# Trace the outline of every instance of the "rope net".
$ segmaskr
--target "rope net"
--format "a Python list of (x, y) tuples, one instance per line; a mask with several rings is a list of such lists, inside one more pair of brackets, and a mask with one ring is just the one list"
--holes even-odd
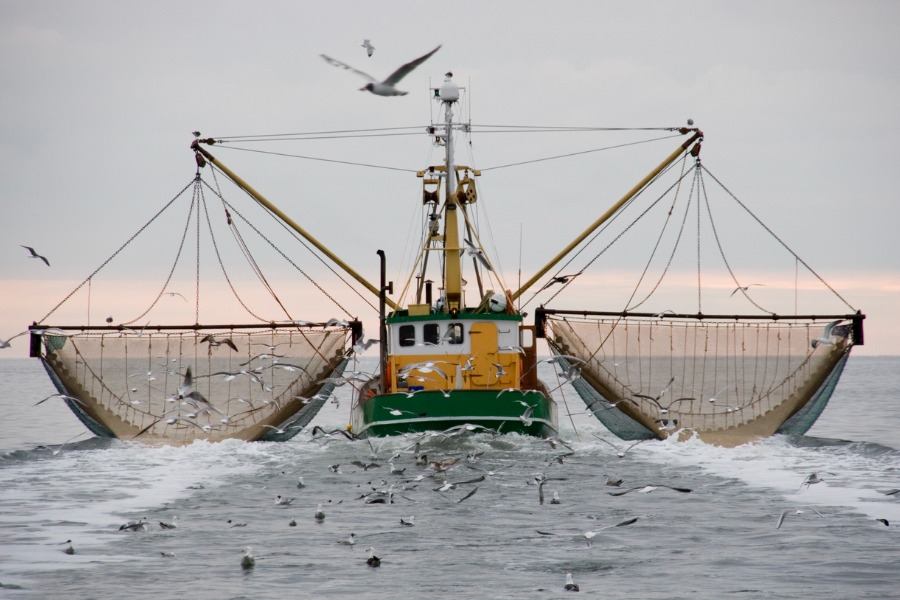
[[(280, 328), (250, 330), (212, 329), (197, 330), (184, 328), (149, 332), (115, 331), (87, 331), (65, 336), (60, 332), (43, 333), (44, 362), (52, 371), (59, 391), (77, 399), (68, 403), (86, 424), (103, 427), (97, 433), (148, 442), (189, 443), (197, 439), (216, 441), (228, 438), (255, 440), (278, 428), (304, 408), (343, 359), (349, 332), (347, 328), (316, 329)], [(186, 386), (188, 369), (193, 380)]]
[(775, 433), (782, 424), (815, 396), (852, 346), (851, 327), (846, 319), (828, 329), (824, 322), (811, 319), (759, 320), (617, 317), (583, 317), (548, 315), (544, 328), (553, 352), (583, 360), (579, 374), (601, 397), (582, 395), (596, 415), (612, 429), (603, 412), (623, 413), (661, 439), (681, 431), (694, 432), (710, 443), (740, 442)]

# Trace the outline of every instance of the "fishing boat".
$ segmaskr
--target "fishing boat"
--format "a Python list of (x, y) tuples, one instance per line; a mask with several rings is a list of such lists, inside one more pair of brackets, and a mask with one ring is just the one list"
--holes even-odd
[[(60, 326), (43, 319), (32, 326), (32, 355), (41, 358), (64, 401), (95, 434), (183, 444), (198, 439), (286, 440), (299, 432), (342, 385), (353, 388), (347, 431), (350, 436), (380, 436), (429, 431), (483, 431), (551, 437), (559, 431), (559, 397), (567, 404), (572, 390), (596, 418), (621, 439), (697, 437), (713, 444), (734, 445), (777, 433), (804, 434), (825, 408), (853, 346), (863, 343), (863, 316), (793, 252), (788, 253), (849, 308), (845, 311), (800, 314), (766, 309), (756, 298), (757, 283), (746, 283), (727, 262), (732, 294), (760, 310), (752, 313), (704, 312), (699, 272), (696, 310), (649, 309), (683, 237), (690, 210), (697, 210), (697, 240), (704, 205), (718, 250), (724, 256), (707, 195), (707, 180), (719, 183), (699, 159), (704, 133), (692, 124), (664, 129), (679, 141), (658, 164), (524, 283), (510, 287), (497, 268), (480, 221), (474, 214), (482, 200), (477, 182), (483, 170), (456, 162), (456, 136), (473, 132), (472, 124), (457, 117), (462, 88), (449, 75), (430, 92), (441, 111), (424, 130), (432, 145), (442, 150), (441, 162), (416, 170), (422, 192), (420, 242), (402, 287), (386, 279), (386, 254), (380, 250), (380, 282), (374, 285), (222, 162), (211, 150), (229, 141), (197, 134), (191, 146), (197, 166), (191, 212), (199, 229), (202, 208), (209, 223), (203, 190), (211, 190), (222, 203), (229, 228), (267, 288), (258, 262), (237, 231), (238, 217), (258, 233), (225, 196), (217, 178), (211, 186), (202, 173), (222, 174), (265, 212), (377, 302), (379, 338), (367, 340), (360, 320), (351, 317), (323, 322), (301, 321), (278, 299), (284, 318), (256, 317), (256, 323), (215, 325), (140, 325), (149, 310), (121, 324)], [(615, 308), (557, 306), (609, 248), (647, 218), (653, 207), (663, 207), (660, 232), (630, 296)], [(356, 360), (373, 343), (379, 348), (376, 373), (357, 371)], [(668, 261), (653, 280), (651, 264), (664, 255), (664, 233), (676, 229)], [(634, 208), (661, 187), (661, 193), (644, 209)], [(534, 302), (534, 323), (526, 323), (526, 306)], [(539, 358), (540, 340), (545, 340), (551, 356)], [(588, 249), (600, 239), (605, 246), (592, 257)], [(150, 308), (169, 293), (165, 282)], [(540, 370), (552, 373), (550, 384), (538, 377)], [(620, 222), (619, 235), (608, 228)], [(639, 291), (652, 278), (649, 292)]]

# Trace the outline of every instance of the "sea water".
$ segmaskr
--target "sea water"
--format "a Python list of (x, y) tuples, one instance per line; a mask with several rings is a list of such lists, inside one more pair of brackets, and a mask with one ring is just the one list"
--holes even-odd
[[(900, 357), (851, 357), (828, 408), (807, 436), (779, 436), (727, 450), (698, 442), (650, 441), (637, 444), (620, 459), (609, 443), (624, 451), (631, 443), (618, 440), (584, 410), (584, 403), (566, 386), (555, 392), (560, 405), (560, 436), (571, 448), (517, 435), (425, 438), (420, 445), (431, 461), (458, 457), (458, 464), (433, 479), (413, 459), (414, 436), (352, 442), (338, 435), (314, 440), (309, 430), (316, 424), (327, 430), (345, 427), (349, 419), (349, 395), (326, 405), (307, 430), (287, 443), (197, 442), (185, 447), (157, 447), (92, 437), (57, 397), (34, 405), (54, 391), (37, 360), (0, 359), (0, 598), (424, 598), (567, 598), (563, 587), (567, 572), (590, 598), (896, 598), (900, 592), (900, 494), (885, 494), (900, 486)], [(391, 488), (394, 503), (372, 503), (371, 491)], [(147, 518), (147, 531), (119, 531), (122, 523)], [(257, 560), (253, 569), (242, 569), (241, 557), (248, 546)], [(383, 560), (377, 569), (366, 565), (369, 547)], [(808, 486), (802, 483), (814, 471), (824, 481)], [(606, 485), (606, 475), (624, 480), (619, 489)], [(327, 515), (321, 523), (312, 518), (318, 503)], [(276, 494), (295, 499), (289, 505), (276, 505)], [(387, 460), (396, 455), (392, 465), (404, 473), (391, 476)], [(583, 533), (599, 530), (589, 546)], [(440, 493), (444, 480), (459, 485)], [(352, 461), (381, 465), (365, 470)], [(354, 532), (356, 545), (340, 544)], [(628, 526), (604, 528), (637, 517)], [(414, 515), (415, 526), (400, 525)], [(159, 521), (178, 525), (164, 530)]]

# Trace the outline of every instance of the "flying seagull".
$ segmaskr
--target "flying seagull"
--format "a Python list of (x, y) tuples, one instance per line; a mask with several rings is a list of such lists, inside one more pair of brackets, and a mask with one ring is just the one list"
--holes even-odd
[(32, 247), (22, 245), (23, 248), (27, 249), (30, 253), (30, 258), (36, 258), (41, 259), (49, 268), (50, 264), (47, 258), (43, 256), (38, 254)]
[(375, 47), (371, 44), (369, 39), (364, 39), (361, 45), (360, 46), (365, 48), (368, 56), (371, 57), (375, 49)]
[(752, 283), (745, 286), (739, 286), (735, 288), (732, 292), (730, 296), (732, 296), (739, 291), (743, 291), (744, 292), (748, 291), (749, 287), (754, 286), (764, 286), (764, 284), (758, 283)]
[(834, 345), (835, 342), (832, 336), (832, 332), (835, 326), (841, 322), (840, 320), (836, 320), (827, 324), (824, 329), (822, 336), (811, 341), (812, 348), (816, 348), (819, 344)]
[(369, 91), (375, 95), (384, 96), (399, 96), (406, 95), (408, 92), (403, 91), (396, 89), (395, 85), (413, 70), (441, 48), (440, 45), (432, 51), (418, 58), (403, 65), (395, 71), (383, 81), (381, 83), (373, 77), (348, 65), (347, 64), (323, 54), (321, 56), (325, 61), (334, 66), (343, 68), (352, 71), (370, 81), (359, 91)]
[(461, 250), (461, 254), (464, 253), (477, 259), (486, 270), (490, 271), (494, 271), (481, 249), (468, 239), (463, 239), (467, 247)]

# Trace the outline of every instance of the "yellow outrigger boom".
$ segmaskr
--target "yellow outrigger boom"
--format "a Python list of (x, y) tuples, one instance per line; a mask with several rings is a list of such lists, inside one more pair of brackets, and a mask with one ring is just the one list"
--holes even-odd
[[(298, 224), (240, 177), (207, 151), (199, 146), (200, 140), (195, 140), (192, 145), (193, 150), (213, 164), (235, 183), (271, 212), (317, 248), (342, 269), (378, 297), (381, 293), (378, 288), (369, 282), (312, 236)], [(386, 297), (384, 301), (395, 310), (399, 310), (400, 306)], [(205, 139), (204, 143), (213, 143), (212, 139)]]
[[(693, 131), (694, 135), (683, 143), (662, 162), (648, 174), (581, 234), (561, 251), (511, 296), (513, 300), (518, 298), (585, 239), (618, 211), (621, 207), (638, 193), (664, 169), (677, 159), (696, 141), (702, 141), (703, 134), (700, 130), (683, 128), (680, 132), (684, 134)], [(691, 153), (699, 153), (699, 143)]]

